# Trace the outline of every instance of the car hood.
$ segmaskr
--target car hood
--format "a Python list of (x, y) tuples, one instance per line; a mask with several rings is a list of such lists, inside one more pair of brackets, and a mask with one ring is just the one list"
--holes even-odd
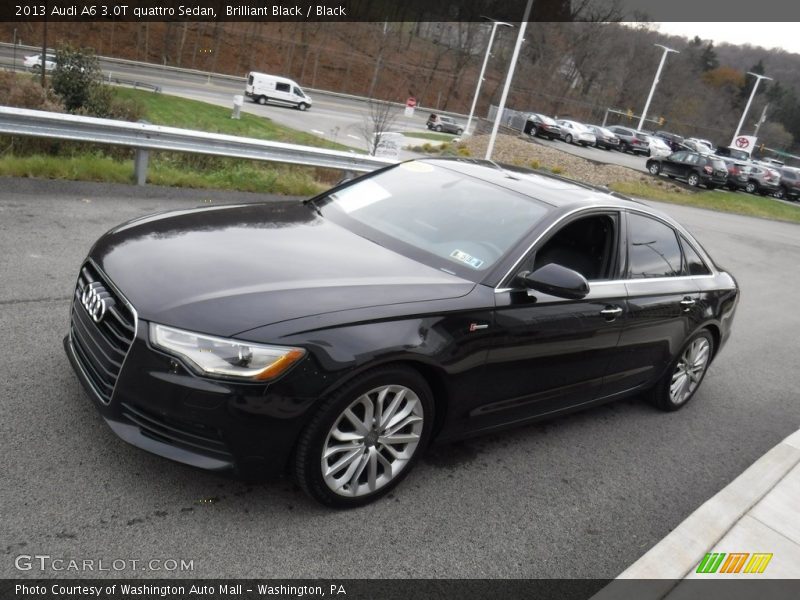
[(172, 212), (140, 218), (111, 230), (97, 242), (89, 255), (144, 319), (208, 334), (230, 336), (258, 327), (317, 314), (391, 304), (431, 301), (462, 296), (474, 289), (474, 283), (423, 264), (381, 246), (323, 218), (308, 207), (296, 202), (246, 205)]

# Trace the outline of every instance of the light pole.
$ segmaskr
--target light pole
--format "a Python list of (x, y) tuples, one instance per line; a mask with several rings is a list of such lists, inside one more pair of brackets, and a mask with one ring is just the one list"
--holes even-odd
[(533, 0), (528, 0), (522, 21), (519, 30), (518, 35), (500, 101), (487, 148), (485, 156), (485, 160), (491, 160), (491, 156), (495, 142), (508, 94), (523, 40), (528, 21), (532, 8)]
[(754, 97), (759, 84), (762, 79), (772, 80), (772, 78), (755, 73), (749, 72), (747, 74), (753, 75), (757, 78), (752, 91), (733, 137), (731, 145), (734, 145), (735, 141), (739, 134)]
[(492, 27), (485, 56), (479, 76), (476, 90), (465, 129), (465, 134), (470, 136), (470, 128), (483, 80), (491, 49), (497, 28), (499, 26), (514, 27), (511, 24), (504, 22), (491, 19), (492, 23)]
[(637, 130), (641, 130), (644, 124), (649, 107), (657, 85), (660, 80), (660, 75), (666, 60), (667, 55), (671, 52), (674, 53), (679, 53), (679, 51), (675, 50), (659, 44), (654, 44), (654, 45), (664, 49), (660, 63), (655, 76), (644, 108), (641, 117)]

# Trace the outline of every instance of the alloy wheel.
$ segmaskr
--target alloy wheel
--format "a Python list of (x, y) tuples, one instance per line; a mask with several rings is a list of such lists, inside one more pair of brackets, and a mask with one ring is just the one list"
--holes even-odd
[(670, 399), (674, 405), (681, 405), (689, 399), (698, 387), (708, 366), (710, 357), (710, 345), (706, 337), (697, 337), (684, 351), (673, 372), (669, 389)]
[(401, 385), (383, 385), (361, 395), (342, 411), (329, 431), (322, 448), (321, 465), (323, 479), (327, 487), (336, 494), (348, 497), (359, 497), (371, 494), (390, 483), (404, 470), (416, 452), (423, 432), (424, 418), (423, 405), (416, 393), (409, 388)]

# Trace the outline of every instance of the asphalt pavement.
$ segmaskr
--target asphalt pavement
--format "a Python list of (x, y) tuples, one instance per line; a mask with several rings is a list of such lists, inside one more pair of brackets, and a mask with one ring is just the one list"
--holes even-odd
[(433, 449), (390, 497), (358, 510), (339, 512), (321, 508), (286, 481), (249, 484), (166, 461), (125, 444), (106, 427), (71, 371), (60, 344), (68, 325), (69, 300), (80, 263), (96, 237), (123, 220), (155, 211), (220, 203), (264, 200), (259, 195), (52, 181), (0, 179), (0, 329), (6, 334), (0, 355), (0, 577), (165, 576), (164, 570), (125, 569), (109, 573), (19, 570), (19, 555), (106, 561), (166, 559), (193, 561), (193, 569), (168, 575), (200, 577), (297, 577), (604, 578), (618, 575), (759, 457), (800, 427), (797, 360), (800, 226), (678, 206), (658, 205), (690, 229), (718, 262), (735, 274), (743, 291), (732, 338), (712, 366), (699, 392), (685, 410), (665, 415), (635, 398), (533, 426)]

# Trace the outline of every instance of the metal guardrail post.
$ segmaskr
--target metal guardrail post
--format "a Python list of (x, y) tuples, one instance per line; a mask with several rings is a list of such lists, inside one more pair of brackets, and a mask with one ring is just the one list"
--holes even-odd
[(149, 158), (149, 149), (137, 148), (134, 161), (134, 174), (137, 186), (143, 186), (146, 184)]

